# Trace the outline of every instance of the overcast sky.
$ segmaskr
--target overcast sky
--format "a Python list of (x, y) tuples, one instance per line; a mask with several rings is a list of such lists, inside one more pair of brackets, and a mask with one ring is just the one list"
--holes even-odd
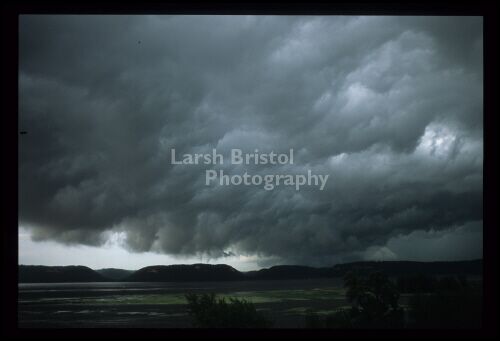
[[(454, 260), (482, 258), (483, 124), (483, 23), (480, 17), (417, 17), (161, 16), (22, 16), (20, 20), (19, 89), (19, 127), (28, 134), (19, 136), (19, 262), (23, 264), (83, 264), (94, 268), (107, 267), (137, 268), (153, 264), (205, 262), (227, 263), (243, 270), (280, 264), (332, 265), (336, 263), (367, 259)], [(267, 192), (260, 186), (205, 186), (205, 165), (171, 165), (170, 154), (172, 147), (179, 154), (239, 149), (284, 152), (295, 149), (294, 165), (248, 166), (226, 164), (216, 167), (232, 174), (306, 173), (329, 174), (326, 189), (282, 187)]]

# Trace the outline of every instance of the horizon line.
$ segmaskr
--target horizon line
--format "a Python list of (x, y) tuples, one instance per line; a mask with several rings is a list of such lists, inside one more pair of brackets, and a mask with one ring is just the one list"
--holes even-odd
[(209, 265), (215, 266), (218, 265), (225, 265), (230, 267), (240, 272), (246, 272), (257, 271), (265, 269), (269, 269), (273, 267), (282, 266), (295, 266), (315, 268), (327, 268), (334, 267), (338, 265), (342, 265), (358, 263), (381, 262), (389, 263), (396, 262), (428, 263), (448, 263), (465, 262), (482, 261), (484, 258), (476, 258), (472, 259), (452, 260), (438, 260), (426, 261), (404, 260), (362, 260), (342, 263), (338, 263), (328, 266), (317, 266), (297, 264), (278, 264), (267, 267), (262, 267), (256, 270), (252, 270), (242, 271), (231, 265), (224, 263), (219, 263), (215, 264), (209, 263), (189, 263), (176, 264), (178, 263), (170, 264), (155, 264), (144, 266), (140, 268), (136, 269), (131, 269), (111, 267), (93, 268), (82, 264), (60, 265), (29, 264), (18, 264), (18, 266), (33, 266), (56, 267), (60, 267), (81, 266), (86, 267), (94, 271), (106, 269), (114, 269), (130, 271), (137, 271), (144, 268), (158, 266), (176, 266)]

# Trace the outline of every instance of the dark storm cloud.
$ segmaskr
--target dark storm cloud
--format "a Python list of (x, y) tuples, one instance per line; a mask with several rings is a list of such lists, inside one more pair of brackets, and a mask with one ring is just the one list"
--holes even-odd
[[(58, 16), (22, 16), (20, 22), (20, 128), (29, 131), (19, 139), (19, 194), (20, 224), (31, 227), (34, 239), (93, 245), (103, 244), (112, 232), (124, 232), (127, 247), (135, 251), (155, 251), (181, 255), (205, 254), (215, 258), (236, 254), (256, 255), (282, 262), (324, 263), (365, 258), (425, 258), (429, 253), (425, 237), (445, 251), (435, 257), (466, 257), (480, 253), (481, 243), (473, 243), (474, 252), (457, 251), (450, 240), (460, 240), (466, 226), (475, 226), (476, 241), (482, 234), (482, 18), (366, 17)], [(171, 166), (170, 148), (180, 153), (209, 152), (213, 147), (223, 154), (233, 148), (284, 151), (295, 149), (296, 164), (275, 167), (247, 166), (248, 171), (259, 175), (271, 172), (304, 173), (309, 169), (331, 177), (325, 190), (280, 188), (268, 192), (259, 187), (205, 186), (205, 166)], [(235, 174), (244, 172), (245, 167), (227, 164), (215, 167)]]

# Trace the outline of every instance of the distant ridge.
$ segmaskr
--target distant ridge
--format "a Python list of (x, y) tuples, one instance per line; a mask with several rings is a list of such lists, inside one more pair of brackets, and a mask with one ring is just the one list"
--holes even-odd
[(127, 277), (136, 271), (134, 270), (129, 270), (113, 268), (103, 268), (105, 269), (101, 269), (95, 270), (95, 271), (103, 276), (108, 279), (119, 281)]
[(227, 264), (216, 264), (218, 265), (205, 264), (201, 264), (183, 265), (170, 265), (166, 266), (162, 265), (153, 266), (149, 266), (138, 270), (126, 278), (127, 281), (156, 282), (198, 281), (220, 281), (243, 280), (245, 279), (245, 275)]
[(135, 271), (119, 269), (101, 269), (96, 271), (84, 266), (41, 266), (19, 265), (19, 283), (89, 282), (115, 281), (146, 282), (212, 281), (261, 280), (281, 280), (319, 278), (329, 278), (342, 277), (349, 271), (364, 273), (379, 271), (391, 276), (403, 276), (415, 274), (436, 275), (457, 275), (478, 276), (482, 275), (483, 261), (479, 260), (461, 261), (418, 262), (410, 261), (368, 261), (340, 264), (330, 267), (319, 268), (295, 265), (280, 265), (255, 271), (241, 272), (226, 264), (222, 264), (158, 265), (145, 267)]
[(383, 272), (389, 275), (408, 275), (422, 273), (420, 274), (435, 275), (454, 275), (458, 274), (471, 275), (482, 275), (483, 265), (482, 259), (477, 260), (463, 261), (443, 261), (427, 262), (405, 261), (367, 261), (342, 264), (338, 264), (334, 266), (335, 272), (339, 275), (343, 275), (350, 271), (369, 271), (378, 271)]
[(256, 271), (252, 271), (245, 273), (249, 279), (264, 280), (294, 279), (322, 278), (326, 278), (337, 277), (338, 275), (335, 271), (334, 267), (322, 268), (318, 268), (306, 266), (292, 265), (279, 265), (268, 268), (262, 269)]
[(274, 266), (270, 268), (261, 270), (248, 272), (247, 276), (253, 279), (271, 279), (273, 280), (286, 279), (327, 278), (342, 277), (350, 271), (362, 273), (381, 272), (391, 276), (397, 276), (417, 274), (436, 275), (456, 275), (460, 274), (467, 275), (482, 275), (482, 260), (470, 260), (472, 261), (430, 262), (400, 261), (368, 261), (339, 264), (332, 267), (315, 268), (306, 266), (284, 265)]
[(26, 265), (19, 265), (19, 282), (24, 283), (55, 283), (62, 282), (60, 283), (69, 282), (101, 282), (109, 280), (97, 272), (85, 266), (48, 266)]

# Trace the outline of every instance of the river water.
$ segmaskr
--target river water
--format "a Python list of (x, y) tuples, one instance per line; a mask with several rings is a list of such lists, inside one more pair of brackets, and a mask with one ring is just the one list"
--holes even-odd
[(313, 279), (309, 280), (278, 280), (211, 282), (174, 282), (164, 283), (116, 282), (82, 283), (20, 283), (18, 287), (18, 324), (20, 328), (42, 328), (103, 327), (120, 328), (124, 327), (145, 328), (188, 328), (193, 325), (189, 316), (184, 295), (191, 292), (196, 293), (212, 292), (224, 296), (242, 298), (254, 303), (257, 309), (275, 321), (275, 327), (302, 327), (305, 312), (311, 310), (321, 313), (328, 313), (337, 308), (346, 306), (341, 279)]

